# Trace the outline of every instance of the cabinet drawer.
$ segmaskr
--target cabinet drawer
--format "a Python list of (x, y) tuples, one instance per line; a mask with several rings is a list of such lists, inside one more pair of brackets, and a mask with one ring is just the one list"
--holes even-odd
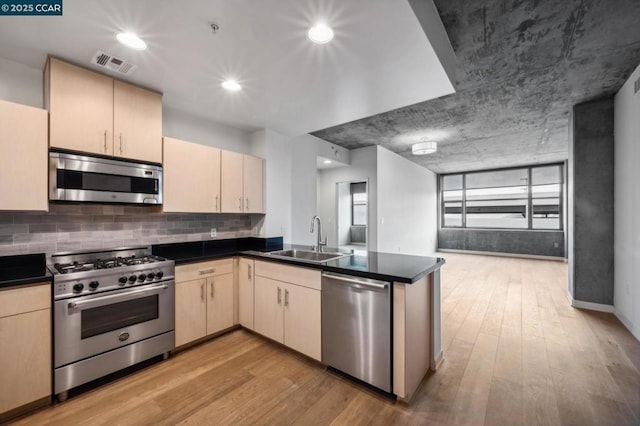
[(23, 313), (30, 312), (43, 309), (47, 309), (51, 307), (51, 283), (39, 283), (34, 285), (9, 288), (4, 290), (0, 290), (0, 318)]
[(285, 265), (273, 262), (255, 261), (255, 274), (264, 277), (280, 281), (294, 284), (318, 290), (321, 290), (321, 271), (312, 269)]
[(185, 265), (176, 266), (175, 270), (176, 282), (181, 282), (210, 277), (226, 274), (233, 273), (233, 257), (221, 260), (202, 262)]

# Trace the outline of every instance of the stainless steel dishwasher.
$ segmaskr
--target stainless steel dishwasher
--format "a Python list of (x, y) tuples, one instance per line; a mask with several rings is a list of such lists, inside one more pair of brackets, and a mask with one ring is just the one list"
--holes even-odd
[(322, 276), (322, 362), (327, 365), (374, 386), (391, 394), (392, 388), (391, 341), (391, 283), (375, 280), (339, 274), (324, 272)]

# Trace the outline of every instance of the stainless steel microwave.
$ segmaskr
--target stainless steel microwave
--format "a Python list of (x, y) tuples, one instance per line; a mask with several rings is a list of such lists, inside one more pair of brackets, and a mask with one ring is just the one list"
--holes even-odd
[(49, 153), (49, 200), (55, 201), (95, 202), (112, 203), (151, 204), (155, 205), (162, 204), (162, 166), (145, 164), (54, 152)]

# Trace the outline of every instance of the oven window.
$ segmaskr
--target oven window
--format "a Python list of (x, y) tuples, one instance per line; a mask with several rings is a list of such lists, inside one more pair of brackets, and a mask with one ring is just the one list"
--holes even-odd
[(120, 302), (98, 307), (84, 310), (81, 313), (81, 338), (83, 339), (120, 329), (125, 327), (159, 318), (159, 295), (153, 295), (128, 301)]
[(65, 170), (57, 170), (57, 187), (61, 189), (72, 189), (131, 193), (154, 194), (158, 194), (158, 180), (153, 178), (145, 178), (106, 174)]

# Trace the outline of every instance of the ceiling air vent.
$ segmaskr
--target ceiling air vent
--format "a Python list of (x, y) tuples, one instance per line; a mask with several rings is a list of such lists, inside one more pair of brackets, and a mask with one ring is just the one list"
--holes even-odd
[(105, 68), (114, 72), (126, 75), (130, 74), (136, 69), (136, 65), (127, 62), (123, 59), (114, 56), (105, 52), (98, 50), (94, 55), (91, 61), (91, 63), (100, 67)]

